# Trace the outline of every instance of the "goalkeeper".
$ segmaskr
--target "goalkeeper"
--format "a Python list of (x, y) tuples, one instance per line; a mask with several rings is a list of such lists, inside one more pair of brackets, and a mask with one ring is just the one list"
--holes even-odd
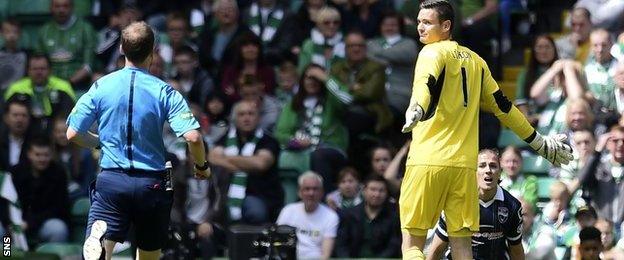
[(477, 186), (475, 175), (478, 149), (478, 114), (481, 109), (495, 114), (500, 121), (528, 143), (539, 154), (555, 165), (567, 164), (572, 158), (571, 146), (563, 143), (563, 137), (542, 137), (528, 122), (523, 115), (502, 93), (482, 58), (472, 51), (449, 39), (453, 28), (454, 12), (447, 0), (429, 0), (422, 3), (418, 16), (418, 29), (420, 40), (426, 46), (420, 51), (416, 66), (411, 101), (405, 115), (407, 121), (401, 130), (405, 133), (412, 131), (412, 140), (407, 160), (405, 175), (401, 186), (400, 213), (403, 242), (402, 249), (404, 259), (425, 259), (422, 251), (428, 229), (433, 228), (440, 215), (441, 211), (445, 212), (452, 259), (472, 259), (471, 244), (471, 234), (479, 230), (479, 206)]

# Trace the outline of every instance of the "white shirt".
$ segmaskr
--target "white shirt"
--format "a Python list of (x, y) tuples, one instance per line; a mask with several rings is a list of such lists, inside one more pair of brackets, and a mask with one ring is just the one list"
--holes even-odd
[(320, 259), (322, 256), (322, 241), (326, 238), (335, 238), (339, 222), (338, 215), (330, 208), (321, 203), (313, 213), (306, 213), (303, 202), (298, 202), (289, 204), (283, 208), (277, 220), (277, 224), (282, 225), (288, 225), (297, 228), (297, 259)]
[(21, 153), (22, 145), (24, 141), (25, 140), (21, 139), (15, 137), (10, 134), (9, 135), (9, 162), (10, 166), (12, 166), (16, 165), (19, 161)]

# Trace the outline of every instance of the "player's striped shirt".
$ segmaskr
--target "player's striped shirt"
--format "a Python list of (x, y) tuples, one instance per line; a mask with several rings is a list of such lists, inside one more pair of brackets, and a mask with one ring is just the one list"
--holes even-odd
[[(479, 232), (472, 234), (472, 244), (473, 258), (478, 260), (501, 259), (510, 259), (509, 250), (509, 245), (516, 245), (522, 243), (522, 214), (521, 205), (519, 201), (513, 197), (510, 193), (498, 186), (495, 198), (487, 202), (480, 201), (480, 227)], [(444, 241), (449, 242), (444, 217), (441, 217), (436, 228), (436, 235)], [(451, 259), (451, 254), (447, 253), (448, 259)]]
[(406, 165), (429, 165), (463, 167), (476, 169), (478, 146), (478, 115), (480, 110), (494, 113), (504, 125), (510, 128), (523, 139), (532, 139), (533, 128), (524, 117), (522, 113), (505, 97), (492, 76), (486, 63), (477, 54), (453, 41), (443, 41), (427, 45), (421, 50), (416, 64), (411, 103), (416, 101), (424, 109), (425, 115), (412, 131), (412, 141)]

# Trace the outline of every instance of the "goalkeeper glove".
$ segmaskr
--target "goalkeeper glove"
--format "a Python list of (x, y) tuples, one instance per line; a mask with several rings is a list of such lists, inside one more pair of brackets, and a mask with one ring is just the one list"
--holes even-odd
[(402, 128), (402, 133), (407, 133), (411, 131), (416, 125), (418, 121), (420, 121), (424, 113), (423, 108), (416, 102), (414, 102), (407, 110), (405, 114), (405, 124)]
[(572, 148), (568, 144), (564, 143), (567, 137), (562, 134), (551, 136), (542, 137), (539, 133), (536, 132), (536, 136), (529, 144), (538, 154), (546, 159), (554, 165), (558, 167), (562, 165), (567, 165), (573, 158), (572, 152)]

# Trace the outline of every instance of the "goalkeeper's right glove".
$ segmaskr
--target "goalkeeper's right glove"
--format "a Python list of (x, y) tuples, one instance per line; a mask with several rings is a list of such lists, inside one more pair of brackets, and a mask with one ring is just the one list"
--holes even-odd
[(423, 117), (424, 111), (422, 107), (416, 102), (413, 102), (413, 104), (409, 106), (405, 114), (405, 123), (403, 127), (402, 126), (402, 131), (403, 133), (407, 133), (411, 131), (421, 119)]
[(558, 167), (562, 165), (567, 165), (573, 158), (572, 152), (572, 148), (568, 144), (564, 143), (567, 137), (562, 134), (551, 136), (542, 137), (538, 132), (535, 132), (536, 136), (529, 144), (537, 153), (546, 159), (554, 165)]

